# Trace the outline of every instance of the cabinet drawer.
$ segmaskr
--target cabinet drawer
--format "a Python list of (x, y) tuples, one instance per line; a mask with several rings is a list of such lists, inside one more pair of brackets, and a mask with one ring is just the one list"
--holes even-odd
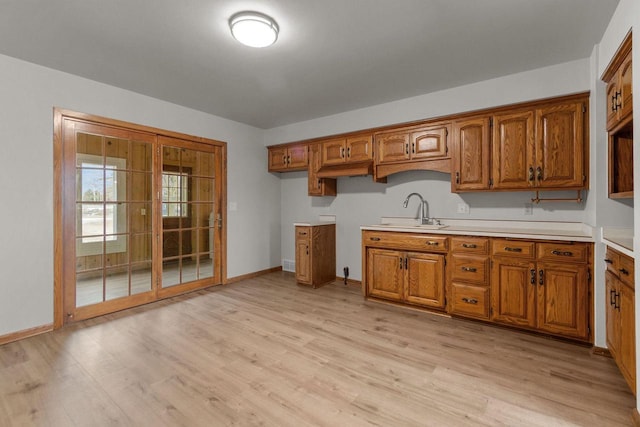
[(456, 253), (483, 254), (489, 254), (489, 238), (463, 237), (451, 237), (451, 243), (452, 251)]
[(583, 263), (588, 261), (588, 247), (584, 244), (574, 244), (552, 243), (538, 243), (538, 259), (542, 260), (570, 262), (579, 262)]
[(634, 259), (625, 255), (620, 254), (619, 259), (619, 274), (620, 280), (634, 289)]
[(486, 256), (471, 256), (454, 254), (452, 257), (451, 270), (450, 270), (452, 280), (473, 283), (481, 285), (485, 285), (488, 284), (489, 278), (489, 258)]
[(515, 257), (529, 259), (534, 258), (535, 252), (535, 243), (533, 242), (502, 239), (494, 239), (492, 242), (492, 255)]
[(617, 276), (619, 275), (620, 261), (620, 254), (612, 248), (607, 247), (606, 253), (604, 261), (605, 261), (606, 271), (610, 271), (613, 275)]
[(451, 294), (450, 313), (453, 314), (483, 319), (489, 319), (489, 287), (473, 286), (454, 282), (451, 286)]
[(311, 231), (311, 227), (301, 226), (296, 226), (296, 233), (295, 237), (297, 242), (298, 241), (309, 240), (310, 238)]
[(447, 236), (437, 236), (424, 234), (414, 233), (382, 232), (372, 231), (363, 231), (363, 245), (371, 247), (378, 247), (405, 250), (412, 250), (426, 252), (448, 252), (449, 240)]

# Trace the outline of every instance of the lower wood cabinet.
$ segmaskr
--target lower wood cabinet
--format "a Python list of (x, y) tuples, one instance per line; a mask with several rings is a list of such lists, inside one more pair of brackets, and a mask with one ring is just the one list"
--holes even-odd
[(384, 249), (370, 248), (367, 252), (368, 277), (372, 278), (368, 282), (368, 294), (375, 297), (422, 306), (436, 308), (443, 308), (445, 301), (444, 293), (445, 261), (445, 256), (440, 254), (405, 252)]
[(608, 247), (606, 257), (607, 269), (605, 273), (606, 293), (606, 317), (607, 345), (623, 376), (634, 394), (636, 393), (636, 366), (635, 343), (635, 291), (633, 275), (634, 269), (634, 260), (627, 256)]
[[(493, 260), (492, 274), (491, 321), (533, 329), (547, 333), (585, 340), (590, 338), (589, 316), (590, 290), (590, 265), (586, 262), (588, 257), (584, 255), (589, 252), (589, 245), (581, 243), (536, 243), (528, 241), (514, 241), (502, 239), (494, 239), (492, 243)], [(555, 257), (553, 262), (545, 260), (549, 257)]]
[[(593, 244), (578, 242), (531, 241), (526, 240), (463, 236), (432, 236), (420, 233), (396, 232), (365, 230), (363, 234), (363, 291), (366, 297), (388, 300), (406, 304), (438, 309), (444, 308), (452, 315), (468, 317), (591, 343), (592, 335), (590, 328), (592, 296), (591, 273)], [(620, 323), (621, 313), (612, 313), (609, 329)], [(633, 303), (633, 297), (621, 292), (622, 305)], [(624, 312), (630, 322), (634, 320), (632, 309), (627, 308)], [(612, 353), (622, 354), (614, 342)], [(622, 341), (610, 333), (615, 342)]]
[(322, 225), (304, 226), (299, 225), (295, 227), (295, 235), (296, 281), (301, 284), (308, 285), (316, 287), (326, 283), (334, 281), (336, 277), (335, 236), (335, 224), (320, 224)]

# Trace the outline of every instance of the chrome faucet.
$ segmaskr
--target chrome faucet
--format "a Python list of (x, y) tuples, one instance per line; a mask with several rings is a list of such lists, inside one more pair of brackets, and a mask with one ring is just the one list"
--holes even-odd
[(431, 224), (432, 220), (428, 216), (428, 202), (418, 193), (414, 192), (409, 194), (405, 200), (402, 207), (407, 208), (409, 200), (412, 196), (416, 196), (420, 199), (421, 203), (421, 224), (424, 225)]

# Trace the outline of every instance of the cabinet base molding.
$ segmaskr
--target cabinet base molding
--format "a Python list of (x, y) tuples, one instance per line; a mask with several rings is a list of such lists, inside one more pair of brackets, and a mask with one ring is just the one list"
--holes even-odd
[(19, 331), (0, 336), (0, 345), (2, 345), (34, 336), (53, 331), (53, 323), (35, 327)]
[(423, 307), (415, 305), (410, 305), (404, 302), (396, 302), (370, 296), (366, 296), (365, 301), (383, 304), (392, 306), (397, 307), (404, 310), (411, 310), (433, 315), (449, 318), (455, 317), (443, 311), (440, 311), (435, 308), (431, 308)]
[(612, 354), (608, 348), (599, 347), (595, 346), (592, 349), (592, 354), (597, 356), (601, 356), (605, 357), (612, 358)]
[(634, 409), (631, 416), (632, 422), (634, 427), (640, 427), (640, 414), (637, 408), (635, 409)]
[(257, 277), (270, 273), (275, 272), (282, 271), (282, 266), (278, 266), (267, 269), (249, 273), (231, 278), (229, 278), (223, 283), (230, 284), (249, 279)]

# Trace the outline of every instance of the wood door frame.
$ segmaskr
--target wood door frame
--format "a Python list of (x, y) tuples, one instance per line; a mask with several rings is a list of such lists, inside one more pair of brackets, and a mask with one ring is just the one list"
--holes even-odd
[[(220, 239), (220, 281), (223, 285), (227, 283), (227, 256), (226, 252), (227, 230), (227, 142), (220, 141), (142, 125), (85, 113), (53, 107), (53, 152), (54, 186), (53, 190), (54, 230), (54, 279), (53, 283), (54, 291), (54, 329), (60, 328), (65, 324), (64, 309), (64, 268), (63, 249), (65, 241), (63, 215), (65, 196), (68, 196), (64, 179), (64, 134), (63, 130), (65, 119), (71, 119), (103, 126), (156, 135), (179, 139), (191, 143), (195, 146), (202, 144), (219, 147), (220, 151), (220, 173), (216, 178), (219, 182), (221, 191), (219, 209), (223, 219), (222, 226), (219, 231)], [(158, 161), (154, 160), (154, 173)], [(183, 291), (187, 292), (194, 289), (188, 288)], [(155, 149), (161, 144), (157, 141)], [(158, 300), (164, 296), (158, 295)], [(154, 253), (154, 262), (157, 263)]]

